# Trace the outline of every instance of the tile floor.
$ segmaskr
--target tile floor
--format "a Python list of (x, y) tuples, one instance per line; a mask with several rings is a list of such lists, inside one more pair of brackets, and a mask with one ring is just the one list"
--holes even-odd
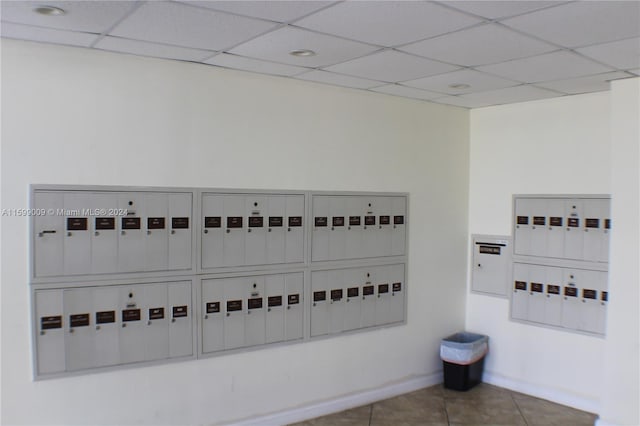
[(445, 389), (441, 384), (357, 408), (295, 424), (297, 426), (406, 426), (429, 425), (437, 426), (472, 425), (541, 425), (577, 426), (594, 424), (596, 416), (592, 414), (494, 386), (482, 383), (466, 392), (461, 392)]

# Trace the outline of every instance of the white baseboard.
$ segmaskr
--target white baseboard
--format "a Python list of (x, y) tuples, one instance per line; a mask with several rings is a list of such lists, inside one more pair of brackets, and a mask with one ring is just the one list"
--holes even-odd
[[(581, 397), (572, 393), (559, 391), (559, 390), (508, 378), (497, 374), (485, 371), (483, 375), (483, 382), (532, 396), (592, 413), (598, 414), (600, 411), (600, 400)], [(608, 426), (601, 422), (600, 426)]]
[(336, 398), (315, 403), (275, 413), (229, 423), (229, 425), (246, 426), (262, 426), (283, 425), (307, 420), (318, 417), (365, 405), (437, 384), (442, 382), (442, 371), (431, 375), (419, 376), (388, 384), (378, 388), (353, 393)]
[(610, 423), (602, 420), (598, 418), (596, 420), (594, 425), (597, 426), (619, 426), (618, 424)]

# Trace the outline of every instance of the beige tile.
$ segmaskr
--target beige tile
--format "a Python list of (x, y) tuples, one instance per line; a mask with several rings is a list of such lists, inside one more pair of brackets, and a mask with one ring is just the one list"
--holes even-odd
[(445, 399), (453, 398), (454, 399), (472, 399), (479, 400), (496, 399), (511, 398), (511, 392), (508, 390), (484, 383), (480, 383), (468, 391), (458, 391), (444, 388), (442, 389)]
[(514, 394), (514, 400), (525, 418), (528, 424), (533, 425), (570, 425), (574, 426), (581, 425), (593, 425), (596, 419), (596, 415), (564, 406), (548, 401), (521, 394)]
[(512, 398), (508, 394), (507, 397), (501, 398), (494, 397), (490, 399), (446, 399), (446, 407), (449, 421), (453, 423), (507, 425), (526, 425), (525, 421)]
[(367, 406), (358, 407), (318, 418), (295, 424), (289, 426), (328, 426), (333, 425), (356, 426), (365, 426), (369, 425), (371, 410), (371, 405), (365, 405)]
[(396, 423), (405, 422), (417, 422), (446, 423), (447, 421), (444, 403), (442, 398), (419, 395), (412, 394), (404, 395), (386, 400), (373, 404), (372, 419), (372, 423), (381, 424), (381, 422), (392, 422)]
[(417, 421), (408, 421), (386, 420), (372, 420), (371, 425), (369, 426), (448, 426), (448, 423), (444, 422), (438, 422), (434, 423), (430, 422), (415, 420)]

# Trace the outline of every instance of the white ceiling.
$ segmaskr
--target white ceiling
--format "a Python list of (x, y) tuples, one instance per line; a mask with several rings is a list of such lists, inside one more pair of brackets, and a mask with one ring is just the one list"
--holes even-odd
[[(640, 75), (640, 1), (355, 1), (241, 1), (17, 1), (1, 0), (1, 37), (76, 46), (185, 61), (334, 85), (470, 108), (607, 90), (609, 81)], [(36, 14), (33, 9), (43, 5), (58, 7), (67, 12), (59, 17)], [(298, 57), (290, 55), (290, 50), (309, 49), (316, 52), (316, 56)]]

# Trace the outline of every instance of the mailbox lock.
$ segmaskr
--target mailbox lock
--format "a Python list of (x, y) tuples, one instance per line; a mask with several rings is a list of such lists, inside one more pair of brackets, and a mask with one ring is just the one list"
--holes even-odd
[(172, 235), (176, 233), (176, 231), (175, 230), (171, 230), (171, 233)]
[(70, 237), (72, 236), (72, 232), (67, 232), (67, 236)]
[(247, 313), (248, 315), (251, 314), (251, 313), (250, 309)]
[(123, 323), (122, 326), (124, 329), (126, 327), (126, 323)]
[(257, 288), (257, 284), (255, 283), (253, 283), (253, 288)]
[(314, 308), (316, 305), (315, 301), (313, 304)]
[(228, 313), (227, 311), (226, 316), (229, 317), (230, 315), (229, 311)]
[(550, 298), (550, 295), (547, 294), (547, 298)]
[(271, 308), (268, 308), (268, 312), (271, 312)]
[(130, 206), (134, 205), (133, 204), (133, 201), (129, 201), (128, 204)]
[(122, 230), (121, 233), (121, 235), (126, 235), (126, 231)]
[(250, 227), (248, 230), (249, 234), (251, 231)]
[(532, 229), (536, 229), (536, 227), (534, 226), (532, 226)]
[(171, 322), (174, 323), (176, 322), (176, 318), (172, 318)]
[(226, 232), (229, 233), (230, 233), (230, 229), (227, 229)]
[(365, 227), (364, 225), (364, 229), (367, 229), (366, 225)]
[(257, 207), (258, 205), (258, 203), (256, 202), (254, 202), (254, 206)]
[(270, 228), (268, 228), (268, 232), (272, 232), (272, 229)]
[(347, 297), (346, 302), (349, 302), (351, 300), (348, 298)]
[(147, 230), (147, 235), (151, 235), (151, 231), (149, 230)]
[(291, 230), (291, 228), (287, 228), (287, 231), (290, 232)]
[(96, 330), (100, 330), (101, 328), (100, 324), (99, 326), (98, 324), (95, 328)]
[(131, 291), (128, 296), (129, 298), (133, 298), (133, 294)]
[(334, 229), (333, 225), (331, 228), (332, 232)]
[(348, 226), (348, 230), (351, 230), (351, 226)]
[(382, 229), (382, 227), (383, 226), (379, 225), (379, 229)]
[[(290, 310), (291, 308), (291, 306), (287, 306), (287, 310)], [(603, 304), (604, 304), (604, 303), (603, 302)]]
[(208, 232), (208, 229), (205, 229), (204, 232), (206, 234), (208, 234), (209, 230)]
[(208, 319), (208, 315), (206, 315), (205, 314), (204, 319)]
[(69, 331), (70, 333), (74, 333), (74, 329), (72, 328), (70, 328)]
[(477, 266), (479, 267), (483, 267), (482, 266), (479, 262)]
[(581, 300), (583, 301), (581, 302), (586, 303), (586, 300), (584, 299)]
[(40, 333), (40, 335), (44, 335), (47, 333), (43, 330), (41, 330)]
[(393, 228), (396, 229), (396, 225), (394, 225)]
[(147, 323), (147, 325), (151, 325), (152, 323), (150, 319)]

